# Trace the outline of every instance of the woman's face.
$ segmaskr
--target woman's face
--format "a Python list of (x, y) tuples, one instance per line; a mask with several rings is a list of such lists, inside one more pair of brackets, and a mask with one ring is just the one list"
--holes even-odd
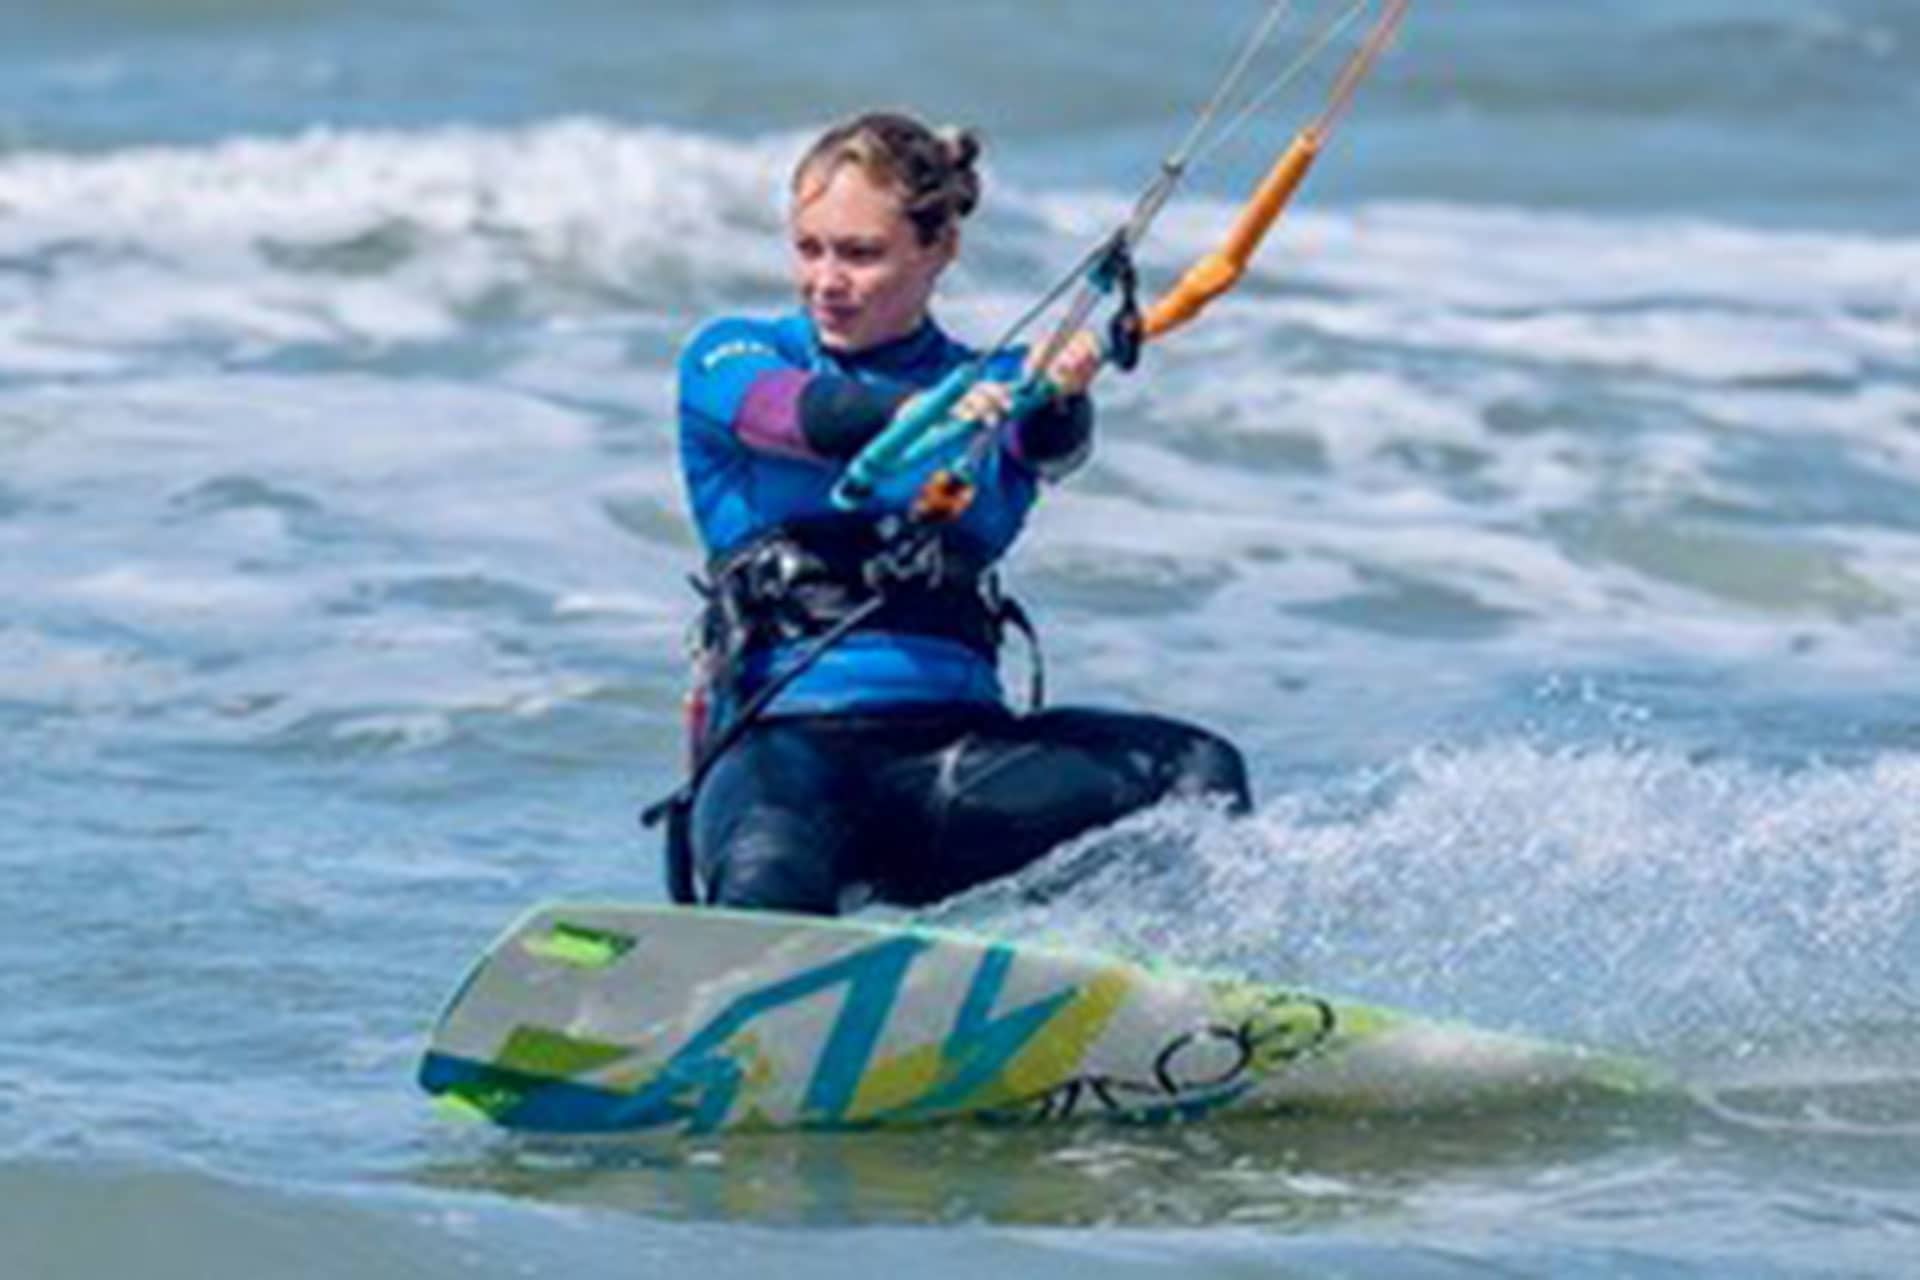
[(802, 174), (790, 218), (795, 277), (802, 304), (815, 323), (823, 345), (832, 351), (857, 352), (907, 335), (922, 324), (936, 280), (954, 256), (958, 237), (950, 230), (930, 245), (922, 244), (914, 224), (903, 214), (898, 193), (875, 183), (858, 165), (843, 162), (825, 174)]

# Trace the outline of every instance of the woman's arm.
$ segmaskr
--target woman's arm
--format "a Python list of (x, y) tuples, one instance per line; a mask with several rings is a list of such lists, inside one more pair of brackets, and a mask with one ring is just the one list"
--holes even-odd
[(885, 426), (912, 392), (905, 387), (875, 386), (844, 376), (806, 371), (783, 356), (761, 322), (728, 319), (709, 326), (694, 337), (682, 355), (679, 368), (681, 409), (691, 424), (725, 434), (752, 451), (814, 461), (842, 461), (852, 457)]

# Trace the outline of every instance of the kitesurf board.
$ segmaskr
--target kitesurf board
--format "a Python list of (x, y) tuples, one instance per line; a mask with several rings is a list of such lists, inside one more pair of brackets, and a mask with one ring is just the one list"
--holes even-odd
[(441, 1017), (420, 1071), (421, 1085), (449, 1108), (522, 1130), (582, 1134), (899, 1127), (960, 1118), (1015, 1123), (1099, 1116), (1142, 1121), (1259, 1112), (1357, 1112), (1455, 1107), (1584, 1089), (1641, 1090), (1652, 1080), (1639, 1064), (1566, 1046), (1419, 1018), (1278, 986), (1055, 949), (888, 924), (662, 906), (555, 903), (533, 909), (484, 955)]

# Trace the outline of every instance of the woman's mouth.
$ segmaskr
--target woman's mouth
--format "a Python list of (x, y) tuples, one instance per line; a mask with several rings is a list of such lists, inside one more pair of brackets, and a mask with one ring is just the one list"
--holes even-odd
[(842, 305), (823, 304), (815, 306), (815, 318), (822, 327), (838, 330), (844, 330), (851, 327), (858, 320), (860, 312), (857, 307)]

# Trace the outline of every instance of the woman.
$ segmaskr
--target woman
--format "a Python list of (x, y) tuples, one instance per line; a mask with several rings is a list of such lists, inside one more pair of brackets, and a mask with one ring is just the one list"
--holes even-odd
[[(1040, 482), (1064, 476), (1087, 455), (1093, 414), (1085, 393), (1100, 365), (1100, 346), (1086, 333), (1069, 342), (1044, 370), (1060, 394), (1042, 408), (1010, 421), (1011, 389), (1024, 372), (1019, 352), (995, 361), (954, 412), (998, 434), (975, 472), (976, 496), (960, 517), (929, 535), (901, 543), (902, 518), (918, 475), (882, 489), (873, 510), (845, 514), (828, 497), (843, 467), (915, 395), (976, 354), (947, 336), (929, 316), (930, 295), (959, 250), (959, 224), (978, 203), (977, 143), (970, 133), (938, 134), (906, 116), (875, 112), (829, 130), (803, 156), (792, 175), (790, 237), (800, 310), (776, 319), (724, 318), (708, 324), (686, 346), (679, 365), (680, 451), (693, 515), (710, 558), (701, 658), (710, 699), (695, 739), (709, 751), (683, 823), (703, 899), (714, 905), (830, 914), (861, 893), (914, 906), (1022, 868), (1061, 842), (1171, 796), (1214, 796), (1239, 809), (1249, 803), (1243, 761), (1222, 738), (1167, 719), (1082, 709), (1013, 714), (1003, 700), (994, 656), (1010, 610), (991, 571), (1019, 534)], [(713, 756), (716, 735), (779, 680), (777, 695)]]

